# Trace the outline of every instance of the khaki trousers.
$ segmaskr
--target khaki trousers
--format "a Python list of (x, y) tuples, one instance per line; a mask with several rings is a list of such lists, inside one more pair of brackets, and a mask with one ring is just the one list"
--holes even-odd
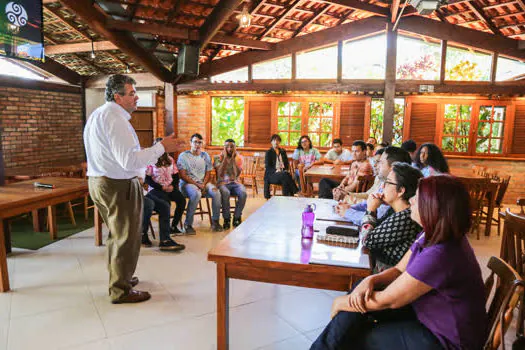
[(143, 191), (138, 178), (129, 179), (112, 179), (105, 177), (89, 177), (89, 193), (101, 216), (109, 229), (110, 233), (106, 241), (107, 251), (107, 260), (109, 275), (109, 293), (111, 300), (116, 300), (128, 294), (131, 289), (130, 281), (135, 271), (139, 255), (141, 242), (141, 231), (143, 211)]

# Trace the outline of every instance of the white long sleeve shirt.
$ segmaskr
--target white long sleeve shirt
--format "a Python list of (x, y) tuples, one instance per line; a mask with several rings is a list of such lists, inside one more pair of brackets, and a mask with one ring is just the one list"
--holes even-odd
[(129, 179), (136, 176), (143, 177), (147, 166), (156, 162), (159, 157), (166, 151), (160, 142), (152, 147), (141, 150), (138, 138), (130, 122), (131, 116), (126, 110), (114, 102), (107, 102), (92, 113), (87, 122), (83, 133), (88, 165), (87, 176), (103, 176), (114, 179)]

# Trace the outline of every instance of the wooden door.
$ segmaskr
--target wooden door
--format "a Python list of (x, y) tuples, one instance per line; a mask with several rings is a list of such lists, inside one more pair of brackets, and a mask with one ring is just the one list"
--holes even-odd
[(140, 108), (132, 114), (132, 117), (130, 121), (137, 134), (141, 147), (146, 148), (152, 146), (154, 138), (154, 122), (155, 112), (153, 108)]

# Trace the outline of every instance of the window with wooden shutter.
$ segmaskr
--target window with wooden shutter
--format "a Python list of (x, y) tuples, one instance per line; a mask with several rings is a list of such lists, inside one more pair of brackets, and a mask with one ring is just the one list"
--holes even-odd
[(511, 151), (512, 154), (525, 154), (525, 104), (521, 103), (515, 105), (515, 112), (513, 132)]
[(245, 146), (268, 146), (271, 134), (271, 121), (272, 101), (269, 99), (253, 100), (251, 99), (246, 101), (248, 108), (248, 114), (247, 129), (245, 132)]
[(436, 127), (436, 120), (438, 104), (436, 103), (426, 103), (412, 102), (410, 106), (410, 120), (408, 130), (408, 136), (404, 139), (411, 139), (415, 141), (418, 146), (424, 143), (435, 143)]
[(339, 135), (345, 146), (347, 147), (351, 145), (354, 140), (363, 140), (365, 133), (365, 125), (368, 125), (367, 120), (370, 120), (367, 116), (367, 100), (363, 99), (350, 100), (341, 101), (340, 112), (340, 130)]

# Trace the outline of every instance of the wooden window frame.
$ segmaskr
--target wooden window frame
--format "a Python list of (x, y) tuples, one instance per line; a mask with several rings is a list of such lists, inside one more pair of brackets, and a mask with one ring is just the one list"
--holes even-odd
[[(413, 99), (419, 102), (434, 103), (438, 103), (436, 122), (436, 136), (434, 141), (441, 149), (442, 147), (445, 105), (449, 104), (462, 105), (470, 105), (472, 108), (470, 123), (468, 150), (467, 152), (458, 152), (442, 151), (446, 156), (463, 156), (471, 158), (500, 158), (509, 156), (511, 136), (510, 134), (514, 119), (514, 101), (508, 100), (478, 99), (430, 99)], [(506, 111), (503, 128), (503, 139), (502, 153), (496, 154), (476, 153), (477, 132), (479, 120), (479, 112), (481, 106), (502, 106), (506, 108)]]

